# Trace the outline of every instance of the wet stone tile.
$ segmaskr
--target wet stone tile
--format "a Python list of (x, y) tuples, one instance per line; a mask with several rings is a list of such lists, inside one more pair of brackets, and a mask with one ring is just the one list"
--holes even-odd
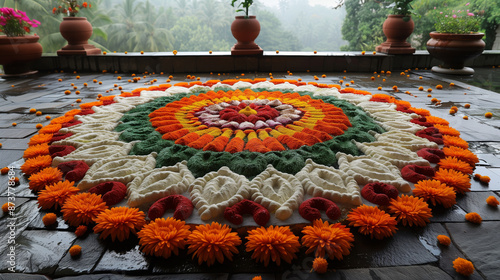
[[(36, 204), (31, 201), (28, 202), (22, 203), (15, 208), (14, 214), (0, 219), (0, 256), (4, 256), (9, 244), (9, 240), (13, 238), (14, 235), (18, 239), (31, 221), (32, 217), (28, 215), (37, 210)], [(2, 271), (4, 263), (0, 261), (0, 269)]]
[(462, 222), (466, 213), (462, 208), (455, 204), (450, 208), (445, 208), (441, 206), (432, 206), (431, 204), (432, 213), (433, 217), (429, 218), (432, 223), (441, 222)]
[[(450, 235), (446, 229), (442, 224), (438, 223), (432, 223), (423, 228), (417, 229), (417, 233), (422, 244), (435, 256), (439, 259), (438, 266), (448, 274), (460, 279), (484, 279), (476, 272), (468, 278), (458, 276), (453, 266), (453, 261), (458, 257), (466, 258), (455, 245), (453, 242), (449, 246), (445, 246), (438, 243), (437, 238), (438, 235), (445, 235), (450, 237)], [(436, 278), (427, 278), (430, 279), (438, 279)]]
[[(0, 143), (2, 143), (2, 149), (11, 150), (21, 150), (23, 151), (27, 149), (28, 147), (29, 138), (15, 139), (10, 139), (0, 138)], [(16, 159), (10, 159), (11, 162), (15, 160)]]
[(312, 280), (319, 279), (340, 279), (344, 280), (365, 279), (404, 280), (431, 279), (440, 279), (444, 280), (453, 278), (437, 267), (429, 265), (425, 265), (421, 266), (406, 266), (402, 267), (380, 268), (361, 269), (353, 270), (340, 270), (336, 273), (332, 274), (334, 275), (338, 274), (338, 277), (326, 278), (324, 277), (330, 275), (319, 275), (315, 273), (311, 273), (311, 278), (307, 278)]
[(412, 229), (407, 227), (400, 227), (393, 237), (375, 241), (367, 236), (361, 235), (354, 229), (354, 238), (355, 236), (354, 246), (351, 251), (350, 255), (344, 257), (344, 260), (338, 262), (334, 267), (343, 268), (377, 267), (408, 265), (425, 264), (436, 262), (437, 258), (430, 253), (421, 243)]
[[(14, 200), (8, 198), (11, 198), (7, 196), (1, 196), (0, 199), (0, 206), (4, 206), (3, 205), (8, 202), (13, 202), (15, 206), (16, 207), (20, 207), (27, 202), (31, 200), (27, 198), (22, 198), (14, 197)], [(1, 211), (0, 214), (0, 219), (11, 217), (9, 212), (5, 212)]]
[(78, 245), (82, 247), (82, 254), (78, 257), (74, 258), (67, 254), (62, 258), (55, 273), (56, 276), (62, 276), (73, 275), (86, 274), (91, 273), (92, 269), (94, 268), (106, 249), (104, 244), (100, 240), (97, 234), (90, 233), (85, 236), (76, 239), (73, 245)]
[[(58, 230), (65, 230), (69, 228), (69, 226), (64, 220), (62, 214), (58, 211), (51, 210), (47, 211), (39, 209), (38, 213), (33, 213), (34, 217), (28, 226), (29, 229), (37, 229)], [(42, 219), (47, 213), (54, 213), (57, 215), (57, 219), (55, 224), (49, 226), (45, 226)]]
[(4, 274), (0, 274), (0, 280), (49, 280), (50, 278), (46, 277), (48, 276), (40, 275), (29, 274), (13, 273), (2, 273)]
[[(34, 231), (30, 230), (25, 230), (16, 240), (16, 271), (26, 273), (31, 273), (50, 274), (54, 272), (59, 261), (68, 250), (74, 238), (74, 234), (67, 232), (38, 230)], [(2, 269), (3, 270), (5, 265), (2, 262)]]
[(474, 179), (471, 180), (471, 190), (474, 191), (493, 191), (500, 190), (500, 168), (491, 168), (479, 166), (474, 170), (474, 174), (479, 174), (483, 176), (487, 176), (490, 177), (490, 182), (487, 184), (483, 183), (478, 180)]
[(500, 240), (498, 237), (498, 233), (500, 230), (500, 222), (484, 222), (479, 225), (468, 223), (448, 223), (445, 225), (450, 233), (453, 240), (460, 249), (467, 256), (469, 260), (473, 262), (476, 269), (488, 279), (500, 279), (500, 271), (498, 268), (498, 261), (500, 258), (500, 252), (498, 249), (500, 245)]
[[(95, 269), (95, 272), (120, 271), (127, 271), (131, 272), (148, 271), (149, 264), (144, 256), (140, 251), (138, 245), (134, 247), (127, 250), (121, 250), (117, 252), (116, 250), (107, 250), (102, 257), (99, 262)], [(114, 245), (119, 246), (119, 243)]]
[(23, 155), (24, 152), (21, 150), (11, 150), (3, 149), (4, 148), (0, 149), (0, 168), (2, 168), (9, 165), (10, 164), (14, 161), (20, 159)]
[(228, 279), (228, 274), (209, 273), (211, 274), (180, 274), (158, 275), (150, 275), (132, 276), (128, 276), (121, 274), (96, 274), (76, 276), (70, 276), (66, 277), (58, 278), (58, 280), (161, 280), (165, 279), (180, 280), (224, 280)]
[[(489, 206), (486, 202), (486, 198), (492, 195), (497, 196), (493, 192), (489, 191), (487, 192), (472, 192), (468, 193), (464, 196), (457, 200), (458, 205), (466, 211), (467, 213), (474, 212), (478, 213), (484, 221), (500, 221), (500, 212), (498, 207), (493, 207)], [(500, 199), (498, 196), (497, 199)]]
[[(262, 279), (263, 280), (272, 280), (276, 279), (276, 275), (272, 274), (262, 274), (257, 273), (253, 274), (234, 274), (230, 275), (228, 279), (231, 280), (247, 279), (251, 279), (256, 276), (260, 276)], [(209, 277), (208, 279), (210, 279)], [(285, 277), (284, 279), (286, 279)]]

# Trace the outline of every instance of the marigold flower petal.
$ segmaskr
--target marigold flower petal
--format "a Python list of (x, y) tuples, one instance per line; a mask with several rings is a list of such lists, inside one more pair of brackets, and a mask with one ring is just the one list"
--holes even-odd
[(468, 213), (465, 215), (465, 219), (470, 222), (477, 224), (481, 224), (482, 220), (481, 216), (478, 213), (474, 212), (470, 212), (472, 213)]
[(26, 160), (24, 164), (21, 167), (22, 172), (27, 175), (31, 175), (51, 166), (52, 162), (52, 159), (50, 155), (45, 155), (41, 156), (38, 156), (34, 158), (30, 158)]
[(446, 209), (456, 204), (456, 194), (453, 188), (447, 186), (439, 181), (435, 180), (423, 180), (415, 184), (415, 189), (413, 190), (413, 194), (424, 199), (424, 201), (429, 202), (429, 201), (434, 205), (438, 204), (442, 204)]
[(439, 181), (454, 189), (456, 193), (464, 193), (470, 191), (471, 185), (469, 176), (459, 171), (451, 169), (444, 169), (440, 168), (435, 174), (434, 179)]
[(359, 227), (359, 231), (361, 234), (368, 235), (372, 238), (381, 239), (392, 236), (397, 230), (396, 226), (397, 222), (395, 218), (391, 216), (384, 211), (375, 206), (363, 205), (349, 212), (347, 219), (350, 223), (348, 224), (351, 226)]
[(62, 207), (63, 218), (72, 226), (78, 226), (82, 224), (87, 225), (91, 223), (100, 213), (108, 208), (106, 204), (102, 199), (100, 195), (93, 194), (89, 193), (79, 193), (81, 194), (76, 194), (67, 198)]
[(473, 172), (473, 167), (471, 167), (468, 163), (458, 159), (454, 157), (444, 157), (446, 158), (442, 159), (438, 162), (438, 166), (443, 169), (453, 169), (460, 172), (471, 175)]
[(438, 241), (441, 245), (448, 246), (451, 244), (451, 240), (448, 236), (444, 235), (438, 235), (437, 238)]
[(308, 254), (314, 251), (316, 257), (324, 258), (326, 253), (331, 260), (336, 259), (342, 260), (344, 255), (349, 255), (354, 240), (354, 236), (347, 227), (339, 223), (329, 224), (328, 221), (323, 222), (322, 220), (315, 220), (312, 226), (307, 226), (301, 231), (304, 235), (302, 238), (302, 245), (308, 247), (306, 254)]
[(188, 237), (187, 243), (189, 243), (188, 254), (194, 253), (193, 258), (198, 257), (198, 263), (200, 264), (206, 262), (208, 266), (214, 264), (216, 259), (220, 263), (224, 263), (224, 258), (232, 259), (233, 254), (238, 253), (236, 246), (241, 245), (241, 240), (236, 232), (232, 232), (230, 227), (226, 225), (222, 225), (216, 222), (212, 222), (212, 224), (202, 225), (197, 226), (196, 228)]
[(94, 233), (100, 233), (100, 238), (104, 239), (109, 236), (111, 236), (112, 241), (118, 240), (123, 241), (129, 238), (130, 233), (135, 234), (142, 229), (145, 224), (145, 213), (136, 208), (122, 207), (115, 207), (110, 209), (107, 209), (98, 214), (94, 220), (97, 224), (94, 228)]
[(455, 270), (459, 273), (463, 275), (468, 276), (472, 275), (474, 272), (474, 268), (473, 263), (465, 259), (459, 257), (453, 261), (453, 266)]
[(46, 186), (54, 184), (62, 180), (62, 172), (57, 168), (51, 167), (47, 167), (39, 172), (34, 174), (29, 177), (29, 188), (35, 191), (39, 191), (45, 189)]
[(60, 181), (48, 186), (47, 185), (45, 189), (41, 190), (38, 196), (38, 203), (42, 209), (50, 209), (54, 207), (56, 209), (62, 207), (67, 198), (75, 194), (77, 194), (80, 190), (76, 187), (75, 187), (73, 182), (69, 181)]
[(280, 266), (281, 258), (289, 264), (295, 258), (300, 246), (299, 237), (293, 234), (293, 233), (288, 226), (270, 226), (267, 228), (262, 227), (249, 231), (247, 237), (248, 241), (246, 244), (246, 251), (249, 252), (253, 251), (252, 258), (257, 260), (257, 262), (263, 262), (266, 267), (271, 260)]
[(444, 154), (449, 157), (454, 157), (460, 160), (464, 161), (468, 163), (472, 166), (479, 162), (479, 160), (477, 156), (469, 150), (457, 147), (452, 146), (450, 147), (444, 147), (443, 150)]
[(139, 244), (141, 247), (141, 251), (146, 254), (165, 258), (169, 258), (173, 252), (176, 255), (185, 247), (187, 238), (190, 234), (189, 227), (184, 221), (178, 220), (170, 217), (166, 219), (162, 218), (156, 219), (152, 222), (144, 226), (141, 231), (137, 234), (139, 238)]
[(402, 195), (396, 199), (391, 199), (391, 202), (388, 208), (390, 213), (395, 215), (396, 219), (401, 222), (406, 226), (407, 222), (409, 226), (424, 226), (431, 221), (428, 220), (433, 216), (431, 210), (426, 202), (422, 198), (418, 198), (413, 196)]

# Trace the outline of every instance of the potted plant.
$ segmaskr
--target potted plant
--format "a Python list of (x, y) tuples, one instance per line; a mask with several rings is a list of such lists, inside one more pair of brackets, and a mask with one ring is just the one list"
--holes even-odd
[[(434, 66), (432, 70), (439, 73), (465, 75), (473, 75), (474, 69), (464, 66), (466, 60), (479, 56), (483, 51), (485, 47), (485, 43), (482, 39), (485, 33), (478, 33), (482, 19), (478, 15), (471, 12), (466, 8), (449, 12), (439, 12), (435, 26), (436, 30), (430, 33), (431, 38), (427, 43), (427, 50), (432, 56), (444, 62), (444, 65)], [(466, 6), (470, 5), (467, 2)]]
[(411, 17), (411, 11), (412, 7), (410, 3), (414, 0), (392, 0), (393, 9), (392, 14), (390, 14), (384, 22), (383, 27), (383, 32), (387, 39), (384, 43), (376, 47), (376, 51), (379, 52), (391, 54), (411, 54), (415, 52), (415, 48), (412, 48), (410, 43), (406, 42), (407, 38), (410, 36), (414, 29), (414, 23)]
[(69, 43), (56, 53), (59, 55), (89, 55), (100, 54), (101, 50), (88, 43), (88, 41), (92, 35), (93, 31), (92, 25), (87, 20), (85, 17), (76, 17), (81, 8), (91, 8), (91, 4), (84, 2), (80, 5), (77, 0), (58, 0), (62, 4), (53, 8), (52, 12), (57, 15), (62, 14), (66, 15), (60, 25), (60, 33), (67, 41)]
[[(256, 18), (256, 16), (249, 16), (249, 7), (253, 4), (253, 0), (241, 0), (236, 11), (237, 12), (245, 12), (245, 16), (236, 16), (231, 26), (231, 31), (237, 42), (231, 49), (231, 55), (262, 55), (263, 51), (254, 41), (258, 36), (260, 32), (260, 24)], [(235, 8), (235, 4), (240, 0), (232, 0), (231, 5)]]
[(0, 35), (0, 63), (3, 67), (5, 73), (2, 77), (26, 75), (35, 73), (38, 71), (30, 71), (30, 63), (37, 60), (41, 57), (43, 49), (39, 42), (39, 36), (35, 35), (26, 35), (31, 32), (31, 28), (38, 27), (40, 21), (29, 19), (25, 12), (6, 7), (0, 9), (0, 32), (6, 35)]

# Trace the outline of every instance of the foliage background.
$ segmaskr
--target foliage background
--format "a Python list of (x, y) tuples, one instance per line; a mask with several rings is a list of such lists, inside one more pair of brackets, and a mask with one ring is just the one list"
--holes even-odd
[[(235, 40), (230, 31), (230, 26), (236, 13), (228, 0), (86, 0), (93, 5), (91, 9), (82, 9), (78, 16), (87, 17), (94, 27), (94, 33), (90, 42), (106, 51), (127, 52), (169, 52), (173, 50), (184, 51), (229, 51)], [(347, 0), (341, 8), (335, 9), (319, 5), (313, 6), (305, 0), (255, 0), (249, 13), (256, 15), (261, 25), (261, 32), (256, 41), (264, 50), (299, 51), (358, 51), (362, 50), (371, 51), (385, 40), (381, 27), (386, 17), (391, 11), (385, 4), (391, 0)], [(415, 29), (410, 39), (412, 45), (418, 49), (424, 49), (439, 10), (445, 7), (458, 9), (470, 1), (469, 10), (483, 13), (482, 31), (485, 35), (486, 49), (491, 49), (495, 35), (495, 30), (500, 24), (500, 1), (490, 0), (413, 0)], [(32, 18), (39, 20), (43, 24), (34, 31), (39, 35), (45, 53), (54, 53), (66, 44), (59, 32), (59, 25), (62, 20), (62, 15), (57, 16), (52, 14), (52, 8), (59, 4), (57, 0), (0, 0), (0, 6), (14, 7), (17, 3), (18, 9), (25, 11)], [(263, 5), (271, 2), (276, 5)]]

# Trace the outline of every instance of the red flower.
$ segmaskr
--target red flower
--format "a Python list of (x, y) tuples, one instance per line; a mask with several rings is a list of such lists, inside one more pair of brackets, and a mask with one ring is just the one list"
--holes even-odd
[(86, 2), (85, 1), (82, 5), (83, 8), (87, 8), (88, 7), (88, 3)]
[(57, 10), (58, 9), (54, 7), (52, 10), (52, 13), (55, 14)]

